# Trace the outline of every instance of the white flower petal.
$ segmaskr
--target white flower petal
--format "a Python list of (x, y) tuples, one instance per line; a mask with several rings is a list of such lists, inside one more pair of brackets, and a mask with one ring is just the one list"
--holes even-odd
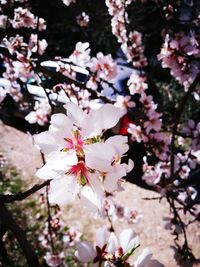
[(139, 245), (139, 239), (137, 235), (136, 237), (132, 238), (127, 247), (126, 251), (128, 252), (135, 248)]
[(119, 241), (120, 245), (123, 249), (124, 253), (129, 251), (127, 251), (128, 246), (131, 241), (135, 236), (135, 234), (132, 229), (128, 228), (130, 229), (126, 229), (121, 232), (119, 236)]
[(73, 122), (64, 114), (60, 113), (56, 114), (53, 114), (51, 117), (50, 123), (56, 128), (60, 130), (65, 130), (67, 135), (67, 133), (69, 130), (70, 132), (73, 126)]
[(67, 111), (67, 115), (73, 122), (75, 124), (80, 127), (82, 126), (82, 123), (83, 121), (86, 117), (86, 115), (80, 107), (72, 102), (68, 102), (64, 107), (65, 107)]
[(89, 177), (89, 182), (93, 190), (96, 194), (99, 199), (103, 199), (104, 195), (104, 193), (103, 189), (102, 184), (96, 175), (97, 174), (90, 174)]
[(111, 164), (113, 160), (115, 155), (115, 151), (113, 147), (109, 144), (101, 143), (94, 143), (96, 144), (88, 145), (85, 149), (85, 157), (86, 163), (90, 168), (95, 169), (101, 171), (108, 171), (112, 169), (112, 168)]
[(133, 160), (129, 159), (128, 164), (122, 163), (124, 164), (121, 164), (122, 167), (123, 165), (127, 173), (131, 171), (134, 167), (134, 163)]
[(77, 164), (78, 162), (77, 156), (75, 151), (69, 152), (59, 152), (55, 151), (57, 152), (52, 152), (52, 153), (48, 155), (47, 159), (47, 163), (50, 169), (51, 168), (52, 170), (63, 171), (66, 173), (71, 167), (72, 166)]
[(87, 241), (82, 241), (84, 242), (80, 242), (76, 244), (77, 250), (75, 253), (75, 255), (78, 259), (81, 262), (88, 263), (93, 261), (96, 256), (96, 253), (91, 242)]
[(107, 240), (108, 232), (106, 227), (101, 227), (103, 228), (99, 228), (96, 233), (96, 245), (100, 247), (101, 248), (103, 248), (104, 245), (107, 244)]
[(113, 166), (112, 170), (106, 174), (104, 182), (104, 189), (108, 192), (112, 192), (116, 190), (117, 190), (118, 186), (118, 182), (120, 178), (124, 177), (126, 174), (126, 170), (123, 165), (116, 165), (114, 166)]
[(149, 248), (145, 248), (142, 253), (141, 253), (137, 259), (134, 263), (134, 267), (145, 267), (145, 266), (150, 260), (152, 256), (152, 252)]
[(46, 131), (34, 136), (34, 140), (36, 144), (37, 145), (39, 146), (41, 150), (44, 154), (48, 154), (52, 152), (53, 151), (57, 151), (60, 146), (60, 144), (55, 140), (54, 136), (47, 131)]
[(119, 244), (116, 236), (112, 231), (111, 233), (108, 241), (107, 252), (111, 254), (114, 254), (117, 249), (119, 248)]
[(117, 135), (115, 136), (113, 136), (107, 139), (105, 143), (111, 144), (115, 147), (116, 151), (116, 154), (121, 155), (122, 155), (128, 151), (129, 147), (127, 143), (128, 142), (128, 138), (127, 136)]
[(105, 104), (99, 109), (94, 111), (84, 123), (84, 125), (85, 135), (89, 135), (89, 131), (87, 131), (88, 125), (90, 128), (90, 135), (92, 135), (94, 136), (102, 134), (102, 131), (114, 127), (118, 122), (120, 118), (120, 109), (115, 107), (114, 105), (109, 104)]
[(98, 213), (102, 208), (102, 203), (100, 199), (99, 200), (97, 196), (94, 192), (89, 186), (84, 186), (81, 190), (80, 195), (80, 199), (82, 204), (87, 207), (90, 211), (94, 213)]
[(25, 120), (26, 120), (31, 124), (33, 124), (37, 122), (37, 119), (35, 111), (31, 111), (25, 118)]
[(60, 173), (54, 171), (51, 169), (50, 169), (48, 164), (45, 164), (43, 167), (38, 170), (37, 169), (36, 176), (42, 179), (48, 180), (51, 179), (57, 179), (61, 178), (62, 174), (58, 174)]
[(80, 188), (79, 184), (77, 182), (75, 177), (73, 176), (66, 175), (59, 179), (52, 180), (50, 186), (49, 199), (50, 203), (55, 203), (59, 205), (67, 204), (72, 202), (75, 198), (79, 192)]

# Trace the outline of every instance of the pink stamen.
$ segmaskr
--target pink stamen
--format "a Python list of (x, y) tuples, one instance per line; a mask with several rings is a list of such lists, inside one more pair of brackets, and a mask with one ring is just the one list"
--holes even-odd
[(83, 185), (89, 182), (89, 180), (87, 176), (87, 171), (88, 173), (87, 167), (86, 167), (84, 162), (83, 161), (79, 161), (77, 164), (72, 166), (68, 172), (69, 173), (70, 173), (76, 176), (79, 180), (82, 185)]
[(77, 131), (75, 132), (74, 133), (74, 134), (72, 138), (65, 138), (65, 141), (67, 141), (66, 148), (69, 149), (73, 149), (77, 151), (81, 151), (83, 148), (84, 142), (78, 131)]

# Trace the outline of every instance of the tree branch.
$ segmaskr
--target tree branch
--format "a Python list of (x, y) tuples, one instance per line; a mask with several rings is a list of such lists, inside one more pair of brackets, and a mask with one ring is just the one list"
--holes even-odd
[(173, 127), (172, 132), (171, 149), (171, 153), (170, 160), (171, 164), (170, 169), (170, 179), (173, 180), (174, 174), (174, 166), (175, 148), (175, 139), (177, 131), (177, 128), (180, 121), (181, 116), (188, 99), (192, 93), (193, 93), (196, 88), (196, 87), (200, 81), (200, 73), (199, 73), (192, 84), (191, 85), (188, 90), (185, 94), (175, 114), (174, 126)]
[(38, 191), (46, 186), (50, 185), (51, 180), (47, 180), (41, 184), (37, 184), (33, 186), (33, 187), (28, 190), (24, 192), (20, 192), (14, 195), (0, 195), (0, 203), (11, 203), (17, 201), (21, 201), (25, 199), (34, 193)]
[(31, 267), (38, 267), (40, 266), (39, 263), (37, 256), (34, 249), (27, 240), (25, 232), (21, 229), (15, 221), (12, 216), (3, 203), (0, 203), (0, 218), (3, 223), (7, 229), (10, 229), (13, 234), (16, 238), (26, 258), (28, 266)]

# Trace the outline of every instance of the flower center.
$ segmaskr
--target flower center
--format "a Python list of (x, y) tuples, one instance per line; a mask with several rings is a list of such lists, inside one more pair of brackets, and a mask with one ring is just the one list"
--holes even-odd
[(76, 176), (78, 180), (78, 181), (82, 186), (86, 184), (89, 181), (87, 173), (88, 171), (84, 161), (80, 161), (75, 165), (73, 165), (67, 173), (68, 174), (72, 174)]
[(66, 140), (66, 145), (65, 150), (68, 150), (73, 149), (78, 152), (81, 152), (83, 149), (84, 142), (83, 138), (82, 138), (79, 130), (77, 130), (73, 131), (73, 133), (72, 138), (64, 138), (65, 142)]

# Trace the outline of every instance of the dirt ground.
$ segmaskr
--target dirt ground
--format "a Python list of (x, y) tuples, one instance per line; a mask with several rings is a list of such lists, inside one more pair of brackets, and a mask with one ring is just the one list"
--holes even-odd
[[(131, 228), (139, 235), (141, 248), (148, 246), (152, 249), (155, 258), (162, 262), (167, 267), (173, 267), (200, 266), (200, 264), (192, 264), (185, 262), (176, 261), (175, 258), (178, 259), (174, 243), (173, 237), (170, 233), (166, 218), (170, 218), (169, 208), (167, 203), (164, 199), (160, 204), (157, 200), (144, 200), (144, 198), (152, 198), (157, 196), (157, 194), (151, 191), (145, 190), (127, 182), (125, 185), (125, 191), (118, 194), (116, 198), (117, 203), (120, 203), (128, 207), (138, 209), (142, 211), (143, 217), (139, 224), (130, 224), (122, 222), (117, 222), (113, 225), (118, 232), (128, 227)], [(38, 179), (34, 175), (36, 169), (42, 166), (41, 156), (37, 149), (33, 145), (27, 135), (15, 129), (0, 123), (0, 136), (1, 140), (0, 145), (0, 152), (4, 153), (10, 163), (18, 168), (22, 173), (23, 178), (29, 187), (38, 182)], [(78, 229), (89, 236), (93, 236), (97, 228), (102, 225), (103, 221), (95, 218), (86, 210), (81, 207), (80, 203), (77, 200), (74, 204), (64, 208), (63, 218), (69, 226), (75, 225)], [(189, 243), (193, 251), (196, 258), (200, 259), (200, 224), (193, 224), (188, 228)]]

